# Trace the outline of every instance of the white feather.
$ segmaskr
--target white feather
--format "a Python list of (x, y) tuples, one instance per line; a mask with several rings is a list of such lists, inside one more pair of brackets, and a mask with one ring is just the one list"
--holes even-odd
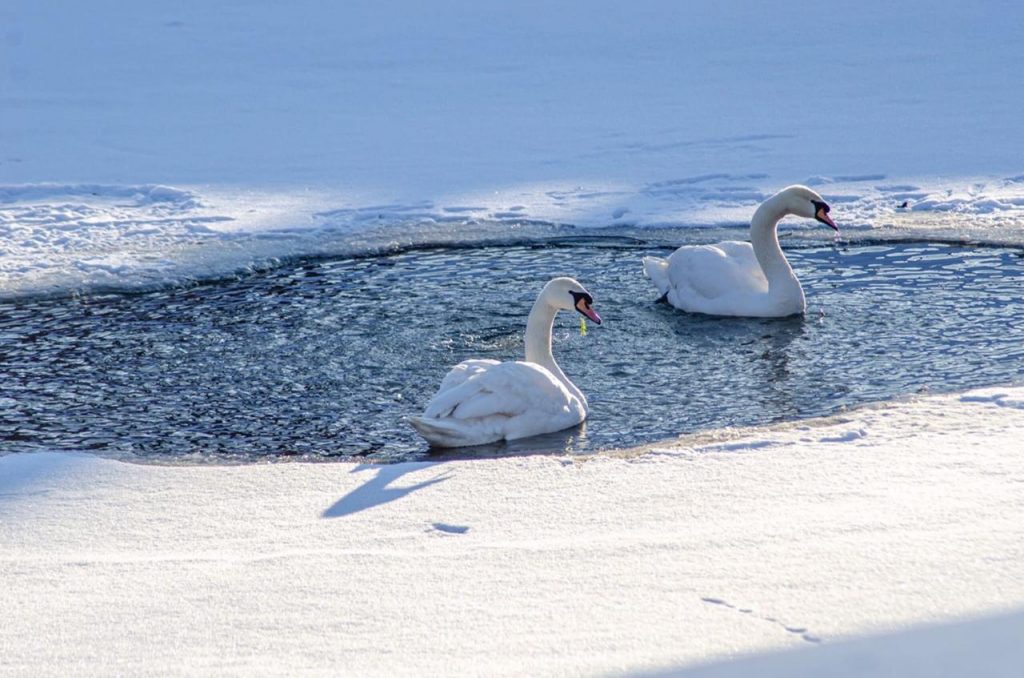
[[(503, 362), (481, 359), (464, 361), (451, 369), (442, 381), (439, 390), (427, 405), (422, 416), (410, 418), (411, 425), (434, 446), (453, 447), (485, 444), (503, 440), (512, 440), (557, 431), (577, 425), (586, 418), (588, 410), (586, 400), (575, 386), (561, 372), (550, 353), (551, 324), (557, 310), (573, 308), (573, 298), (568, 291), (587, 292), (578, 282), (564, 277), (547, 283), (531, 313), (527, 328), (528, 357), (535, 357), (536, 361)], [(538, 355), (529, 356), (531, 349)]]
[(818, 194), (803, 186), (791, 186), (768, 199), (756, 211), (751, 223), (751, 242), (727, 241), (718, 244), (680, 247), (667, 259), (647, 257), (642, 261), (645, 274), (652, 280), (659, 292), (672, 305), (685, 311), (717, 315), (775, 317), (803, 313), (806, 305), (803, 289), (779, 246), (776, 231), (778, 221), (788, 213), (811, 218), (815, 216), (814, 201), (824, 202)]

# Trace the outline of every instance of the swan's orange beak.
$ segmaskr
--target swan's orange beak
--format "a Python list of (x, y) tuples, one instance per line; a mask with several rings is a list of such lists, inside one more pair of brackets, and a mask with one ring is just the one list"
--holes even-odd
[(839, 231), (838, 227), (826, 211), (824, 206), (818, 208), (815, 216), (816, 220), (829, 226), (837, 232)]
[(597, 324), (601, 324), (602, 322), (601, 318), (593, 308), (586, 303), (586, 299), (581, 297), (577, 301), (575, 306), (578, 311), (585, 316)]

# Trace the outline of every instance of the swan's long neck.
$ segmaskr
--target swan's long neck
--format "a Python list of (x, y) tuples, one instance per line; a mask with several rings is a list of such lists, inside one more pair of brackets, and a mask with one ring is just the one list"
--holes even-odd
[(780, 246), (777, 233), (777, 223), (789, 213), (779, 196), (774, 196), (761, 204), (755, 212), (751, 222), (751, 241), (754, 252), (769, 284), (769, 294), (773, 296), (785, 296), (791, 294), (802, 295), (802, 289), (798, 280)]
[(555, 361), (552, 352), (552, 334), (554, 318), (558, 310), (546, 301), (542, 295), (535, 303), (528, 317), (525, 338), (525, 358), (527, 362), (538, 364), (549, 370), (556, 378), (560, 380), (570, 393), (586, 404), (586, 399), (582, 393), (565, 375)]

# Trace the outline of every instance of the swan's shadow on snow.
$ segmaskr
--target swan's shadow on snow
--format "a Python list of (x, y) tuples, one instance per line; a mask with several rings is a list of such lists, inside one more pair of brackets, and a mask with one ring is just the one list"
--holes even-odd
[(346, 516), (377, 506), (398, 500), (411, 493), (445, 481), (451, 477), (449, 473), (441, 473), (430, 479), (410, 485), (391, 487), (391, 483), (408, 473), (419, 471), (435, 465), (434, 463), (421, 463), (415, 462), (400, 464), (361, 464), (352, 469), (351, 474), (366, 471), (376, 472), (371, 478), (345, 495), (322, 513), (323, 518), (334, 518)]
[[(403, 476), (435, 466), (446, 461), (491, 458), (540, 454), (564, 454), (572, 451), (574, 446), (584, 439), (586, 421), (577, 426), (557, 432), (499, 444), (450, 449), (432, 448), (429, 452), (431, 461), (390, 464), (358, 464), (350, 473), (373, 471), (375, 475), (339, 499), (322, 513), (323, 518), (336, 518), (350, 515), (400, 499), (412, 493), (443, 482), (451, 478), (451, 472), (444, 471), (426, 480), (409, 485), (391, 486)], [(451, 527), (444, 523), (435, 523), (434, 528), (442, 532), (463, 533), (470, 528), (462, 526)]]

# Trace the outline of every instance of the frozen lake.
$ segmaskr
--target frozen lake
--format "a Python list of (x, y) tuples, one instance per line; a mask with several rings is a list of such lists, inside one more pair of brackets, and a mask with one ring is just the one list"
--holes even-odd
[(837, 245), (802, 243), (787, 251), (808, 295), (807, 317), (776, 320), (713, 318), (686, 314), (654, 301), (658, 294), (640, 271), (640, 257), (670, 251), (655, 235), (649, 240), (613, 236), (551, 240), (530, 245), (411, 249), (384, 256), (296, 261), (265, 273), (141, 294), (114, 294), (0, 303), (0, 375), (6, 394), (0, 401), (0, 440), (6, 450), (90, 450), (117, 457), (223, 461), (294, 455), (402, 460), (426, 458), (429, 450), (402, 419), (420, 412), (450, 366), (467, 358), (521, 359), (525, 317), (541, 285), (553, 275), (574, 275), (590, 289), (605, 323), (580, 336), (578, 315), (558, 315), (553, 352), (565, 371), (588, 396), (592, 414), (581, 428), (533, 440), (448, 453), (459, 456), (553, 452), (585, 453), (654, 441), (697, 430), (780, 421), (831, 413), (853, 405), (924, 391), (948, 391), (1013, 381), (1024, 372), (1024, 259), (1019, 249), (918, 243)]

